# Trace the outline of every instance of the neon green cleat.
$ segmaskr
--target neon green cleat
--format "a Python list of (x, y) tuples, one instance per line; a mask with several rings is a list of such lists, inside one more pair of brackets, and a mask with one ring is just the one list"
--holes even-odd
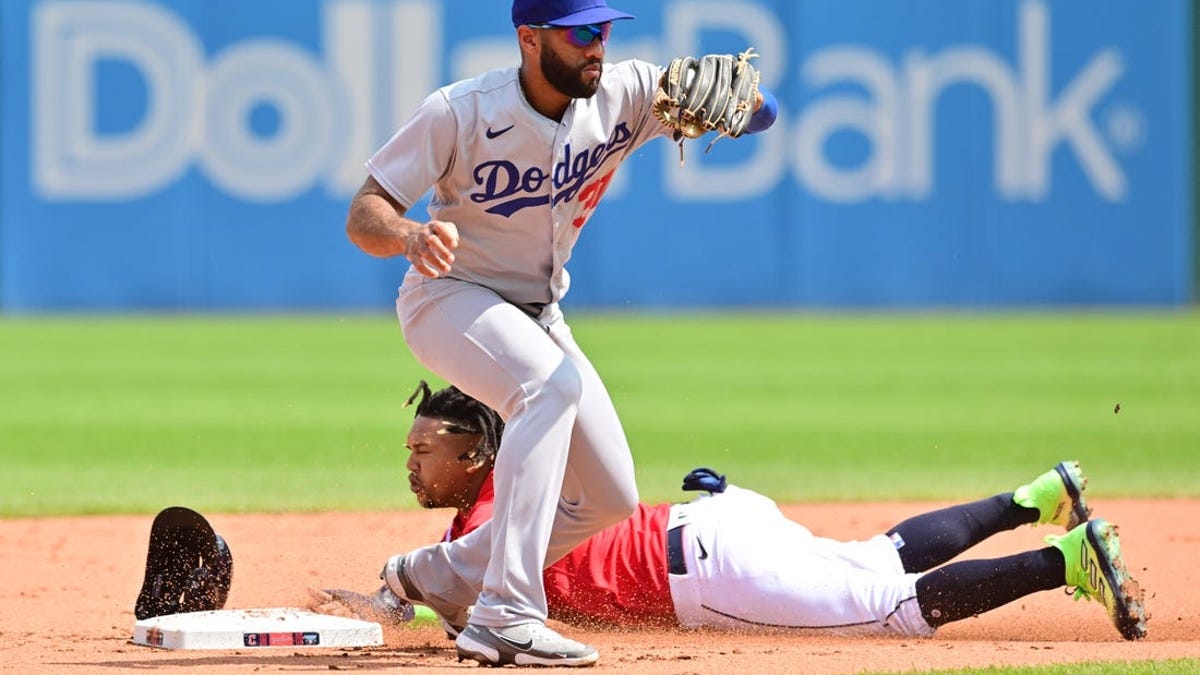
[(1144, 605), (1144, 594), (1140, 586), (1130, 575), (1122, 558), (1116, 527), (1105, 520), (1097, 519), (1081, 525), (1062, 536), (1047, 536), (1045, 541), (1062, 552), (1065, 563), (1065, 584), (1074, 588), (1075, 599), (1085, 598), (1103, 603), (1111, 620), (1125, 640), (1143, 639), (1147, 632), (1147, 616)]
[(1082, 472), (1078, 461), (1064, 461), (1055, 466), (1052, 470), (1045, 472), (1030, 483), (1019, 487), (1014, 491), (1013, 500), (1016, 504), (1029, 508), (1038, 508), (1040, 516), (1037, 524), (1057, 524), (1070, 531), (1080, 524), (1088, 521), (1091, 511), (1083, 496), (1087, 481)]

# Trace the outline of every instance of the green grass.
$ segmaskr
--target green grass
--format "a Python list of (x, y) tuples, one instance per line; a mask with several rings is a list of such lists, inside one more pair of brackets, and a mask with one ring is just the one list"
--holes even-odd
[[(574, 332), (606, 379), (635, 452), (639, 483), (645, 500), (678, 500), (681, 475), (705, 464), (780, 500), (944, 499), (979, 496), (1011, 488), (1063, 458), (1083, 459), (1096, 496), (1196, 496), (1200, 461), (1200, 313), (905, 315), (728, 314), (703, 316), (575, 315)], [(411, 358), (390, 316), (320, 317), (7, 317), (0, 326), (0, 516), (155, 511), (174, 502), (207, 511), (275, 511), (414, 507), (405, 487), (403, 439), (412, 413), (399, 407), (420, 378), (433, 379)]]
[(963, 675), (1171, 675), (1180, 674), (1189, 675), (1200, 671), (1200, 659), (1174, 659), (1170, 660), (1126, 662), (1089, 662), (1032, 667), (997, 667), (928, 671), (924, 675), (944, 675), (948, 674)]

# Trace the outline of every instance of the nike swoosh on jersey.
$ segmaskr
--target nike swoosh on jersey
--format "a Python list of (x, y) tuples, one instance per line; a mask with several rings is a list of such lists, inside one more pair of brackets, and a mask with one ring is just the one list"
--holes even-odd
[(485, 130), (485, 134), (488, 139), (493, 139), (498, 137), (502, 135), (513, 128), (516, 125), (514, 124), (495, 131), (490, 127)]
[(701, 541), (697, 538), (696, 543), (700, 550), (698, 557), (699, 559), (703, 560), (708, 558), (708, 553)]

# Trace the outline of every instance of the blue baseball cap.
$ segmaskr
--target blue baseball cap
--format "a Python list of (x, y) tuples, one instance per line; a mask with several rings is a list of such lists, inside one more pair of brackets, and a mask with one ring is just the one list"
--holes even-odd
[(609, 7), (606, 0), (514, 0), (512, 6), (512, 19), (514, 27), (532, 24), (545, 24), (557, 26), (577, 26), (602, 23), (624, 19), (633, 19), (634, 16)]

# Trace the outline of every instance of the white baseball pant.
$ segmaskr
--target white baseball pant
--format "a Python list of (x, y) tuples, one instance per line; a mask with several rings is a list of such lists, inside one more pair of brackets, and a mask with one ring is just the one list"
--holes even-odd
[(932, 634), (917, 605), (915, 584), (920, 574), (906, 574), (891, 539), (881, 534), (864, 541), (843, 542), (813, 535), (807, 528), (786, 518), (771, 499), (731, 484), (726, 491), (672, 507), (668, 528), (669, 551), (672, 538), (682, 550), (676, 552), (676, 573), (669, 573), (669, 586), (680, 626), (744, 630), (771, 628), (807, 629), (842, 635), (885, 634), (920, 636)]
[(492, 522), (457, 540), (416, 550), (405, 557), (407, 576), (422, 593), (463, 608), (474, 603), (471, 622), (483, 626), (504, 626), (547, 619), (542, 571), (592, 534), (632, 514), (638, 498), (631, 453), (617, 414), (601, 379), (575, 341), (557, 304), (548, 305), (535, 320), (485, 287), (451, 278), (406, 282), (401, 288), (396, 308), (406, 341), (415, 357), (430, 370), (497, 411), (507, 423), (494, 467), (495, 498)]

